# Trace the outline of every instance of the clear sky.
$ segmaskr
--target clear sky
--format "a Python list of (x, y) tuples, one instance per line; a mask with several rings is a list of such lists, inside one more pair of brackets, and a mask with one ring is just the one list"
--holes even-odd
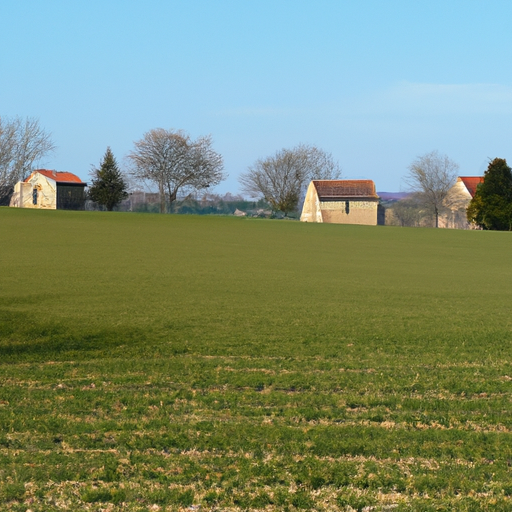
[(379, 191), (404, 190), (402, 178), (413, 158), (436, 149), (459, 163), (461, 175), (482, 175), (491, 157), (512, 158), (512, 0), (196, 0), (0, 0), (0, 116), (37, 117), (44, 128), (51, 132), (58, 150), (43, 163), (46, 168), (72, 172), (87, 180), (92, 165), (98, 165), (108, 145), (121, 165), (136, 140), (152, 128), (182, 129), (194, 137), (211, 133), (215, 149), (223, 155), (229, 178), (214, 191), (238, 193), (238, 175), (258, 159), (301, 143), (313, 144), (333, 154), (342, 167), (344, 177), (373, 179)]

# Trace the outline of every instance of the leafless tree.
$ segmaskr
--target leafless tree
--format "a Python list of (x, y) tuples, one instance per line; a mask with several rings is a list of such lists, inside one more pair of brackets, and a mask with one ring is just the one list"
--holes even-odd
[(412, 191), (416, 192), (418, 197), (423, 205), (431, 210), (435, 219), (435, 227), (437, 228), (439, 224), (439, 215), (443, 208), (448, 192), (456, 181), (459, 165), (444, 155), (440, 155), (437, 151), (433, 151), (417, 158), (409, 167), (409, 172), (405, 178), (405, 181)]
[(41, 128), (37, 119), (16, 117), (12, 119), (0, 118), (0, 202), (5, 201), (7, 197), (11, 193), (15, 183), (21, 180), (34, 169), (35, 164), (55, 149), (50, 133)]
[(178, 192), (182, 189), (192, 189), (196, 190), (205, 189), (218, 184), (224, 179), (222, 156), (213, 150), (211, 136), (201, 137), (194, 142), (184, 131), (175, 131), (159, 128), (148, 131), (139, 141), (134, 142), (135, 149), (127, 155), (132, 167), (132, 175), (139, 180), (155, 183), (158, 187), (160, 195), (160, 210), (163, 214), (166, 210), (166, 193), (171, 206), (176, 199)]
[(242, 191), (252, 197), (263, 196), (274, 211), (281, 211), (286, 215), (296, 209), (300, 198), (306, 184), (312, 179), (338, 179), (341, 175), (341, 170), (338, 163), (334, 161), (332, 155), (314, 146), (306, 145), (300, 145), (292, 149), (282, 149), (272, 156), (258, 160), (247, 171), (240, 176), (239, 181), (242, 186)]

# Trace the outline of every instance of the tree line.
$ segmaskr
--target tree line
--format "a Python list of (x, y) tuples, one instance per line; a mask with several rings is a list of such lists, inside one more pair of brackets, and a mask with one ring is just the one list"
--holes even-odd
[[(159, 213), (172, 212), (179, 193), (195, 192), (216, 186), (225, 178), (223, 158), (213, 147), (213, 141), (210, 135), (192, 139), (185, 131), (156, 128), (145, 133), (141, 139), (134, 142), (134, 147), (127, 156), (129, 167), (129, 177), (139, 183), (145, 183), (158, 189), (160, 201)], [(257, 161), (240, 175), (239, 181), (243, 192), (256, 199), (263, 198), (273, 212), (281, 212), (285, 217), (296, 210), (310, 180), (340, 179), (342, 175), (340, 166), (329, 153), (313, 145), (301, 144), (290, 149), (281, 149), (272, 155)], [(416, 223), (425, 212), (433, 217), (435, 227), (439, 226), (440, 214), (449, 207), (449, 191), (455, 183), (459, 166), (445, 155), (433, 151), (413, 160), (404, 181), (413, 193), (406, 199), (399, 202), (392, 208), (401, 225)], [(0, 204), (5, 204), (5, 199), (11, 195), (15, 183), (26, 177), (34, 168), (35, 164), (55, 150), (50, 134), (41, 127), (37, 119), (17, 117), (13, 119), (0, 118)], [(496, 158), (490, 162), (483, 181), (479, 186), (467, 209), (467, 220), (483, 229), (512, 230), (512, 172), (504, 159)], [(128, 196), (128, 179), (120, 169), (109, 146), (98, 167), (91, 170), (92, 183), (88, 190), (88, 199), (111, 211)]]
[[(134, 148), (127, 156), (129, 177), (137, 183), (156, 187), (159, 192), (161, 213), (172, 212), (179, 193), (195, 192), (216, 186), (225, 178), (223, 158), (213, 147), (212, 137), (208, 135), (193, 140), (185, 131), (156, 128), (145, 133), (141, 139), (134, 142)], [(274, 212), (282, 212), (285, 216), (296, 210), (306, 184), (312, 179), (335, 179), (341, 176), (340, 167), (330, 154), (312, 145), (300, 145), (291, 149), (284, 149), (269, 157), (258, 160), (239, 178), (243, 191), (253, 198), (263, 198)], [(12, 120), (0, 120), (0, 200), (12, 194), (15, 183), (25, 178), (33, 169), (35, 164), (55, 149), (50, 134), (41, 128), (37, 120), (16, 118)], [(99, 166), (91, 170), (92, 183), (88, 190), (88, 198), (97, 204), (111, 211), (127, 197), (128, 179), (121, 171), (111, 149), (107, 148)]]

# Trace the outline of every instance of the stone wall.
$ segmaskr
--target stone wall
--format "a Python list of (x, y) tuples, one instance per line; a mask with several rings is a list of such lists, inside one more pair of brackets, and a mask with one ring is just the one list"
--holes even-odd
[[(34, 173), (28, 182), (17, 182), (13, 195), (11, 199), (10, 206), (14, 207), (29, 208), (52, 209), (56, 209), (56, 182), (38, 173)], [(36, 202), (34, 203), (34, 198)]]
[(332, 223), (371, 225), (377, 225), (377, 217), (378, 203), (375, 201), (331, 201), (320, 202), (320, 206), (323, 222)]
[(466, 215), (466, 211), (472, 198), (464, 183), (460, 180), (450, 189), (443, 205), (446, 209), (446, 211), (442, 212), (439, 217), (439, 228), (460, 229), (475, 229), (475, 226), (470, 224), (467, 220)]
[(322, 213), (320, 209), (320, 202), (313, 182), (310, 182), (306, 194), (303, 207), (302, 212), (300, 219), (303, 222), (323, 222), (322, 217)]

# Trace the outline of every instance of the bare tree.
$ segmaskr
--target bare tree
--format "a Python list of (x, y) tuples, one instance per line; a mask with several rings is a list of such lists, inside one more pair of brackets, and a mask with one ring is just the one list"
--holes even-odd
[(184, 131), (175, 131), (159, 128), (148, 131), (139, 141), (134, 142), (135, 149), (127, 155), (132, 165), (132, 174), (136, 179), (155, 183), (158, 187), (160, 195), (160, 212), (164, 213), (166, 209), (166, 193), (169, 200), (170, 206), (176, 200), (178, 192), (182, 189), (205, 189), (218, 184), (224, 179), (222, 156), (213, 150), (211, 136), (202, 137), (194, 141)]
[(439, 224), (439, 214), (442, 210), (449, 190), (456, 181), (459, 165), (444, 155), (440, 155), (437, 151), (433, 151), (417, 158), (409, 167), (409, 172), (405, 179), (405, 181), (412, 191), (416, 192), (421, 204), (430, 209), (434, 216), (436, 229)]
[(305, 185), (312, 179), (338, 179), (342, 174), (338, 163), (333, 160), (332, 155), (314, 146), (300, 145), (292, 149), (282, 149), (274, 155), (261, 160), (257, 160), (253, 166), (249, 167), (248, 171), (240, 176), (239, 180), (242, 186), (242, 191), (246, 193), (251, 197), (257, 197), (262, 195), (274, 211), (281, 211), (286, 215), (296, 209)]
[(41, 128), (37, 119), (29, 118), (24, 119), (17, 117), (13, 119), (0, 118), (0, 202), (4, 201), (11, 194), (15, 183), (21, 180), (34, 169), (35, 164), (55, 149), (50, 133)]

